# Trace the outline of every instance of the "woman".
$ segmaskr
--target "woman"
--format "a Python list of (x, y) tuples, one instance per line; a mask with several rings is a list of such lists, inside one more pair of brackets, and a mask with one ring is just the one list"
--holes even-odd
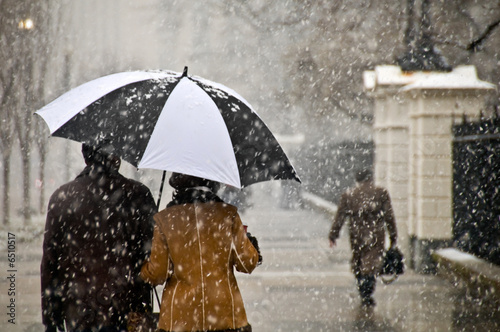
[(233, 266), (240, 272), (251, 273), (258, 264), (260, 254), (252, 244), (246, 234), (236, 208), (223, 202), (216, 194), (219, 184), (212, 181), (177, 173), (173, 173), (168, 183), (175, 189), (173, 199), (164, 210), (155, 215), (155, 227), (150, 258), (142, 267), (141, 278), (154, 285), (166, 283), (162, 297), (158, 327), (160, 331), (252, 331), (248, 323), (242, 299), (233, 271)]

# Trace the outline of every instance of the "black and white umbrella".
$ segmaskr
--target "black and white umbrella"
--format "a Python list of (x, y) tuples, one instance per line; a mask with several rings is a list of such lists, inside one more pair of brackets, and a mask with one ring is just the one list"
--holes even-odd
[(246, 100), (227, 87), (198, 77), (188, 76), (186, 67), (182, 74), (168, 71), (139, 71), (118, 73), (93, 80), (71, 90), (36, 112), (46, 121), (52, 136), (61, 137), (84, 143), (95, 144), (105, 140), (111, 143), (115, 151), (122, 159), (139, 168), (155, 169), (187, 174), (216, 181), (239, 188), (258, 182), (277, 179), (301, 181), (275, 137)]

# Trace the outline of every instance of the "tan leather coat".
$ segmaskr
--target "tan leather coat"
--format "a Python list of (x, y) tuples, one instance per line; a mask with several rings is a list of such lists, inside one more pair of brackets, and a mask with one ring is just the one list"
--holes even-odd
[(166, 283), (161, 302), (160, 317), (158, 328), (168, 331), (195, 331), (218, 330), (243, 327), (248, 324), (243, 302), (233, 271), (234, 266), (239, 272), (250, 273), (257, 266), (258, 254), (246, 235), (239, 216), (235, 207), (221, 202), (209, 202), (207, 203), (194, 203), (171, 206), (156, 214), (154, 218), (156, 222), (150, 259), (142, 267), (141, 275), (144, 280), (156, 285)]
[(339, 203), (338, 210), (329, 235), (330, 240), (335, 242), (345, 221), (349, 221), (349, 227), (351, 247), (353, 253), (352, 260), (352, 269), (355, 274), (370, 275), (375, 275), (379, 273), (382, 263), (382, 259), (384, 251), (385, 233), (385, 227), (388, 231), (391, 245), (396, 245), (397, 237), (397, 231), (389, 193), (383, 188), (377, 187), (370, 181), (360, 183), (353, 189), (343, 194)]

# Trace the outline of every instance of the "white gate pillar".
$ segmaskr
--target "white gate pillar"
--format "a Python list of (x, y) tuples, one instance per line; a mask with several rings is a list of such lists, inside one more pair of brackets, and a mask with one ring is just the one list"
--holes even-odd
[(388, 66), (377, 66), (374, 71), (365, 71), (364, 76), (364, 85), (369, 94), (374, 100), (374, 113), (373, 136), (375, 149), (374, 176), (376, 184), (385, 187), (390, 193), (398, 230), (398, 245), (401, 249), (405, 257), (410, 257), (410, 242), (408, 226), (408, 206), (409, 134), (409, 105), (405, 95), (401, 94), (401, 89), (424, 75), (420, 73), (412, 75), (405, 75), (398, 66), (386, 65)]
[(409, 265), (419, 271), (432, 270), (433, 265), (429, 258), (432, 249), (448, 245), (452, 236), (452, 125), (455, 117), (461, 119), (464, 114), (469, 117), (478, 117), (484, 105), (484, 94), (495, 89), (494, 85), (478, 80), (474, 66), (459, 67), (449, 73), (435, 72), (420, 72), (404, 73), (398, 66), (377, 66), (374, 71), (365, 71), (364, 76), (365, 88), (374, 99), (375, 182), (389, 190), (393, 204), (398, 229), (399, 245), (408, 259)]
[(453, 123), (461, 120), (464, 114), (469, 118), (478, 118), (485, 105), (485, 95), (496, 88), (491, 84), (478, 80), (475, 68), (471, 66), (464, 66), (455, 68), (451, 73), (434, 73), (406, 86), (402, 90), (409, 98), (409, 136), (410, 140), (409, 153), (409, 170), (410, 180), (408, 186), (409, 194), (408, 209), (410, 243), (412, 254), (412, 264), (416, 271), (426, 272), (434, 270), (434, 265), (429, 254), (435, 249), (450, 245), (452, 237), (453, 212), (452, 208), (453, 188), (452, 159), (452, 129)]

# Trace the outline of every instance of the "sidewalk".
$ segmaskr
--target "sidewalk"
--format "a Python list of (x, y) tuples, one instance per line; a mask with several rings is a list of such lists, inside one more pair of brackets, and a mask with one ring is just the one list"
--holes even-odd
[[(40, 265), (42, 249), (42, 240), (43, 220), (33, 220), (34, 224), (27, 230), (21, 230), (19, 225), (13, 225), (1, 230), (2, 238), (0, 244), (0, 262), (1, 266), (0, 279), (0, 305), (1, 309), (0, 331), (4, 332), (32, 332), (45, 331), (41, 322), (40, 269)], [(8, 232), (15, 234), (15, 260), (13, 272), (9, 272), (11, 269), (7, 260), (7, 244)], [(15, 316), (8, 315), (10, 310), (7, 306), (13, 298), (15, 301)], [(16, 276), (13, 284), (6, 278), (12, 274)], [(10, 295), (8, 290), (13, 290), (15, 294)], [(14, 324), (10, 323), (9, 320), (16, 323)]]
[[(361, 309), (354, 278), (349, 268), (350, 250), (346, 227), (334, 250), (328, 247), (327, 235), (331, 222), (326, 215), (308, 210), (283, 210), (278, 207), (279, 197), (254, 190), (254, 206), (241, 216), (249, 226), (248, 230), (259, 239), (264, 261), (250, 276), (238, 275), (239, 284), (245, 301), (249, 320), (255, 331), (441, 331), (500, 331), (499, 308), (487, 308), (480, 303), (466, 299), (446, 281), (434, 276), (417, 274), (408, 269), (394, 284), (386, 285), (378, 281), (375, 294), (377, 305), (371, 313)], [(496, 310), (496, 319), (492, 314)], [(278, 195), (280, 190), (273, 190)]]
[[(390, 286), (378, 282), (374, 298), (378, 304), (372, 312), (363, 311), (360, 307), (354, 280), (349, 267), (350, 251), (345, 230), (335, 249), (329, 248), (326, 236), (331, 222), (324, 214), (308, 210), (286, 210), (279, 208), (279, 187), (267, 184), (253, 186), (252, 207), (242, 213), (242, 221), (248, 225), (248, 231), (258, 238), (264, 261), (251, 275), (237, 274), (249, 320), (256, 332), (298, 331), (500, 331), (500, 321), (494, 319), (491, 309), (484, 309), (481, 303), (467, 301), (447, 282), (437, 277), (416, 274), (409, 270)], [(0, 324), (0, 331), (43, 331), (40, 308), (39, 266), (41, 254), (41, 236), (27, 242), (17, 241), (16, 282), (16, 325), (8, 323), (7, 308), (9, 302), (7, 272), (8, 268), (5, 245), (1, 244), (0, 304), (3, 309)]]

